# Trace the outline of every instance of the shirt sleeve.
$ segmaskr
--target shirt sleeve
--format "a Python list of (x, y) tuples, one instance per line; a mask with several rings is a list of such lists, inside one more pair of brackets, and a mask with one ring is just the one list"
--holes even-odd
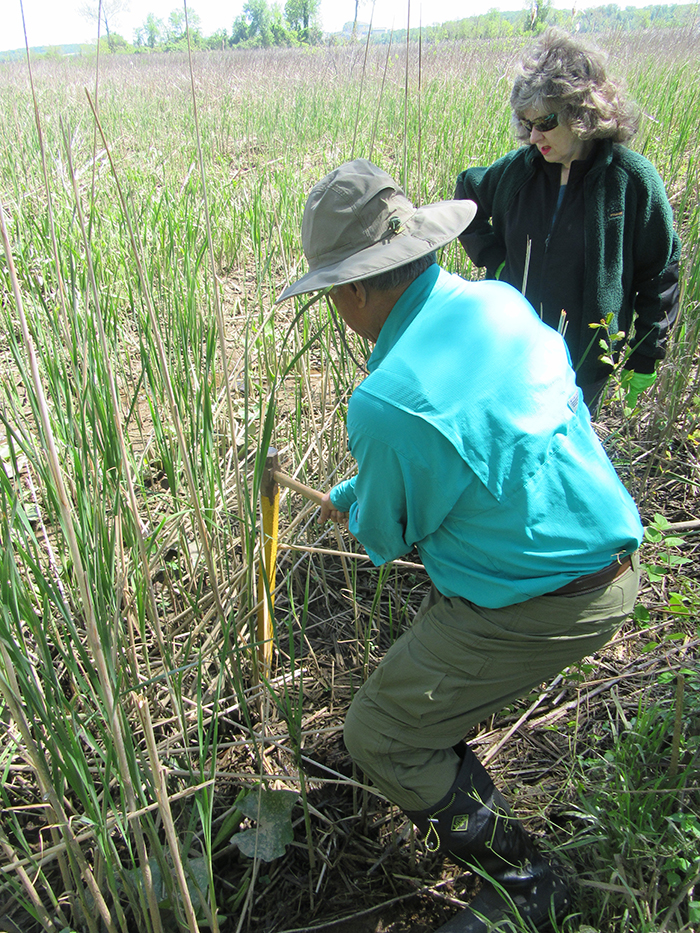
[(336, 509), (343, 512), (348, 512), (356, 500), (355, 489), (356, 476), (351, 478), (338, 484), (331, 489), (330, 496), (331, 502)]
[(348, 428), (352, 453), (357, 462), (358, 472), (351, 482), (334, 487), (330, 495), (334, 505), (345, 504), (350, 484), (355, 498), (349, 508), (349, 530), (361, 543), (374, 563), (378, 565), (404, 555), (439, 528), (458, 500), (476, 477), (449, 442), (431, 425), (418, 416), (403, 411), (358, 389), (353, 396), (348, 415)]

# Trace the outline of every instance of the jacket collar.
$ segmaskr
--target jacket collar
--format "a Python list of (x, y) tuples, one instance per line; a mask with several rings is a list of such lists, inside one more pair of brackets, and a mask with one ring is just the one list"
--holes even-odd
[[(571, 168), (570, 179), (575, 180), (591, 172), (597, 172), (605, 170), (612, 161), (614, 143), (609, 139), (596, 140), (593, 148), (586, 159), (573, 161)], [(548, 174), (553, 174), (557, 172), (559, 163), (547, 163), (535, 145), (529, 145), (526, 160), (533, 171), (539, 169)]]

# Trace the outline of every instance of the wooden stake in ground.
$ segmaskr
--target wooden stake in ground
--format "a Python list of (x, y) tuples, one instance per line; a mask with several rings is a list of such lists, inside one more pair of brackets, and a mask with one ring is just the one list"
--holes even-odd
[[(269, 675), (272, 658), (273, 643), (272, 616), (276, 575), (276, 561), (278, 545), (279, 511), (279, 485), (298, 493), (318, 505), (322, 504), (323, 494), (279, 471), (278, 452), (274, 447), (269, 447), (261, 483), (261, 503), (263, 538), (258, 585), (258, 613), (257, 632), (259, 672), (265, 676)], [(267, 578), (267, 589), (264, 583)]]
[(274, 607), (274, 599), (279, 522), (279, 486), (273, 474), (278, 468), (278, 451), (271, 447), (268, 451), (261, 484), (262, 542), (258, 583), (258, 600), (259, 604), (257, 624), (258, 666), (260, 676), (269, 677), (272, 659), (273, 645), (272, 614)]

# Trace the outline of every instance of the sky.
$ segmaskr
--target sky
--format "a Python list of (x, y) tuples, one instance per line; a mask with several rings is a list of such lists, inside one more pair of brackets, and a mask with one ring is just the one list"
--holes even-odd
[[(78, 13), (87, 0), (22, 0), (29, 45), (38, 46), (91, 42), (95, 40), (95, 27)], [(526, 0), (415, 0), (411, 0), (411, 27), (453, 20), (486, 12), (490, 9), (515, 10), (524, 8)], [(188, 0), (188, 9), (199, 14), (203, 35), (209, 35), (220, 27), (230, 32), (233, 21), (242, 11), (245, 0)], [(173, 9), (183, 10), (182, 0), (129, 0), (129, 10), (119, 15), (113, 29), (132, 42), (134, 30), (143, 23), (149, 12), (165, 20)], [(3, 11), (0, 20), (0, 52), (24, 47), (20, 0), (0, 0)], [(323, 29), (330, 32), (340, 31), (345, 23), (354, 19), (355, 0), (321, 0), (321, 16)], [(375, 0), (373, 23), (374, 27), (401, 28), (406, 24), (408, 0)], [(575, 4), (580, 8), (598, 5), (607, 0), (554, 0), (554, 7), (568, 8)], [(359, 19), (368, 23), (372, 7), (371, 0), (361, 0)], [(644, 6), (654, 0), (617, 0), (619, 6)], [(285, 0), (278, 0), (283, 8)]]

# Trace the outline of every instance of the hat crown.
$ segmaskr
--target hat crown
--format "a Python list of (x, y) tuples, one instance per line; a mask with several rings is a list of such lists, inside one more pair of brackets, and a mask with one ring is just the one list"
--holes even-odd
[(311, 271), (342, 261), (371, 246), (397, 235), (404, 223), (415, 213), (415, 209), (403, 192), (389, 175), (365, 159), (358, 159), (342, 165), (327, 176), (313, 188), (308, 198), (302, 222), (302, 245)]
[(365, 159), (358, 159), (342, 165), (324, 178), (313, 188), (307, 200), (302, 223), (302, 243), (310, 271), (287, 287), (278, 298), (278, 302), (295, 295), (371, 278), (410, 263), (447, 244), (469, 226), (476, 213), (476, 205), (468, 200), (444, 201), (415, 208), (395, 181), (386, 173)]

